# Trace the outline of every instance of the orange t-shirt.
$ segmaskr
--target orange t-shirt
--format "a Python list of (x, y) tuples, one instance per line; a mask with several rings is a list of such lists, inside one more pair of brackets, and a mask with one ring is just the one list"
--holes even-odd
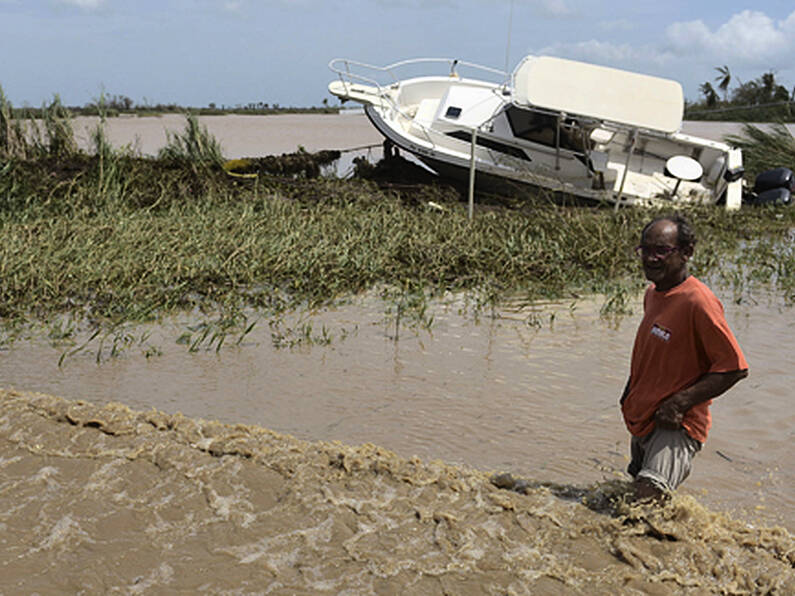
[[(653, 285), (648, 288), (644, 297), (644, 315), (637, 332), (632, 354), (629, 391), (621, 407), (628, 430), (635, 436), (644, 436), (654, 429), (653, 417), (660, 403), (669, 396), (691, 385), (705, 374), (744, 370), (749, 367), (725, 319), (722, 305), (709, 288), (693, 276), (689, 276), (680, 284), (666, 291), (656, 291)], [(711, 425), (710, 400), (690, 409), (684, 416), (683, 426), (691, 437), (703, 443)]]

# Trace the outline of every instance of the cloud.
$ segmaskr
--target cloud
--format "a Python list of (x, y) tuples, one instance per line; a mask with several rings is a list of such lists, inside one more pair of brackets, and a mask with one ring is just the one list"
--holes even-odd
[(795, 11), (793, 11), (785, 20), (781, 22), (781, 28), (783, 32), (787, 35), (791, 36), (795, 35)]
[[(715, 78), (715, 64), (728, 64), (732, 66), (732, 74), (748, 81), (764, 71), (773, 70), (783, 80), (791, 79), (794, 73), (791, 57), (795, 51), (795, 10), (779, 21), (759, 11), (746, 10), (733, 15), (722, 23), (711, 28), (701, 20), (673, 23), (658, 37), (650, 38), (639, 43), (630, 41), (618, 43), (595, 38), (580, 42), (559, 41), (542, 48), (533, 48), (529, 53), (556, 56), (679, 80), (691, 96), (697, 96), (700, 82)], [(625, 26), (625, 21), (601, 23), (599, 28), (613, 39), (619, 38), (606, 32), (613, 27), (619, 29)]]
[(567, 4), (565, 0), (541, 0), (536, 2), (538, 10), (543, 14), (556, 17), (570, 15), (573, 11)]
[(636, 28), (636, 24), (626, 19), (617, 19), (617, 20), (597, 22), (597, 26), (600, 30), (608, 32), (624, 32), (631, 31)]
[[(568, 4), (568, 0), (525, 0), (525, 4), (530, 6), (535, 13), (540, 16), (557, 18), (570, 15), (574, 12)], [(505, 5), (509, 4), (508, 0), (504, 0)]]
[(702, 20), (674, 23), (667, 28), (665, 34), (669, 50), (677, 55), (683, 56), (692, 55), (696, 52), (709, 54), (724, 61), (735, 59), (752, 62), (782, 55), (793, 48), (792, 35), (795, 31), (795, 13), (790, 14), (786, 20), (778, 23), (762, 12), (745, 10), (734, 15), (726, 22), (712, 32)]
[(541, 48), (534, 53), (541, 55), (548, 55), (561, 57), (593, 63), (613, 66), (626, 65), (640, 63), (660, 63), (665, 62), (669, 55), (649, 46), (633, 46), (629, 44), (616, 44), (593, 39), (587, 41), (572, 43), (557, 43)]
[(56, 0), (60, 4), (70, 5), (86, 10), (90, 10), (99, 8), (103, 6), (106, 0)]

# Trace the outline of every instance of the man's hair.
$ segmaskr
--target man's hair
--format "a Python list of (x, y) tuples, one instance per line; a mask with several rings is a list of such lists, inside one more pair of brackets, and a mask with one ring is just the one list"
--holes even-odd
[(641, 240), (644, 241), (646, 232), (655, 224), (661, 221), (668, 221), (676, 225), (677, 229), (677, 244), (680, 248), (690, 245), (695, 245), (697, 241), (695, 234), (687, 220), (678, 212), (673, 214), (660, 216), (655, 218), (644, 227), (641, 234)]

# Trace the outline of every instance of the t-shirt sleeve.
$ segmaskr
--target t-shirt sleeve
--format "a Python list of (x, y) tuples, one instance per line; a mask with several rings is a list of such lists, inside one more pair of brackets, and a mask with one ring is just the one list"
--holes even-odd
[(706, 359), (709, 373), (717, 373), (748, 369), (748, 365), (736, 339), (731, 330), (725, 318), (722, 305), (715, 296), (709, 296), (696, 307), (694, 313), (694, 324), (696, 332), (696, 338), (700, 345), (700, 350)]

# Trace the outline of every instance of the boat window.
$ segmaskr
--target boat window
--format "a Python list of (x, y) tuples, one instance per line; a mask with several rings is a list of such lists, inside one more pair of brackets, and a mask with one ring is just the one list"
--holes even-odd
[[(510, 106), (506, 112), (514, 136), (536, 143), (554, 148), (556, 144), (557, 117), (552, 114), (542, 113)], [(561, 121), (560, 134), (560, 148), (581, 153), (590, 148), (586, 146), (587, 139), (583, 136), (583, 130), (574, 119), (568, 118)]]
[(462, 111), (462, 108), (453, 106), (449, 106), (446, 112), (444, 117), (452, 119), (457, 119), (460, 115)]

